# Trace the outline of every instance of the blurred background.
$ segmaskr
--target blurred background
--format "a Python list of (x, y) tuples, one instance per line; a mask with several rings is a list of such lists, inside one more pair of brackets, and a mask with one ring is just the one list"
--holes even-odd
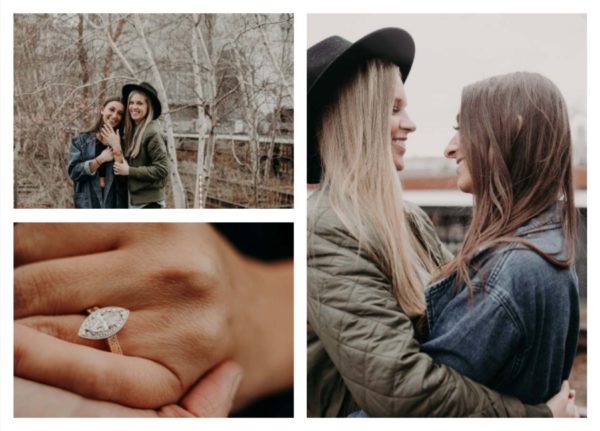
[(320, 15), (308, 15), (308, 47), (331, 35), (339, 35), (353, 42), (370, 32), (383, 27), (401, 27), (413, 36), (416, 46), (415, 60), (405, 86), (408, 100), (407, 111), (417, 126), (417, 131), (408, 137), (405, 169), (400, 173), (406, 199), (420, 205), (431, 217), (440, 237), (453, 253), (460, 246), (470, 220), (472, 197), (457, 190), (455, 161), (443, 158), (443, 150), (453, 135), (462, 89), (466, 85), (491, 76), (520, 70), (540, 73), (551, 79), (561, 90), (568, 106), (574, 150), (576, 203), (581, 216), (576, 267), (580, 283), (581, 327), (578, 353), (570, 378), (571, 386), (577, 390), (577, 403), (584, 414), (587, 406), (587, 59), (587, 16), (582, 14), (414, 14)]
[(67, 174), (67, 156), (70, 139), (90, 125), (106, 97), (121, 94), (121, 87), (126, 83), (148, 81), (157, 89), (163, 108), (161, 120), (172, 170), (167, 187), (167, 207), (183, 208), (222, 207), (234, 208), (255, 207), (293, 207), (293, 14), (16, 14), (14, 18), (14, 118), (15, 208), (68, 208), (73, 206), (72, 184)]

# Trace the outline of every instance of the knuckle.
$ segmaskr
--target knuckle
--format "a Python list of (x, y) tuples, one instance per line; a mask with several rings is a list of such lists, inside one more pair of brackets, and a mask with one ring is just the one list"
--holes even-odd
[(154, 282), (168, 289), (169, 294), (176, 293), (185, 297), (195, 297), (200, 296), (204, 297), (212, 289), (219, 285), (218, 271), (216, 262), (212, 259), (208, 257), (188, 256), (178, 256), (178, 259), (171, 259), (164, 261), (157, 265), (152, 276)]
[(31, 236), (25, 234), (23, 225), (17, 224), (14, 229), (14, 265), (17, 266), (27, 262), (31, 259), (32, 253), (36, 250), (35, 246), (35, 242)]
[[(15, 270), (14, 285), (14, 301), (15, 317), (20, 317), (39, 310), (43, 304), (50, 304), (54, 303), (53, 299), (59, 290), (53, 288), (63, 277), (60, 272), (49, 268), (42, 271), (24, 267)], [(53, 310), (45, 310), (50, 312)]]

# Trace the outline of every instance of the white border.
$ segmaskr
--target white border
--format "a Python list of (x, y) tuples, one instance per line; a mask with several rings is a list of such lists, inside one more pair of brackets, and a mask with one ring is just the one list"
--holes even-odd
[[(350, 429), (363, 429), (368, 424), (359, 420), (334, 421), (321, 419), (306, 419), (306, 289), (306, 238), (305, 143), (306, 81), (306, 13), (584, 13), (588, 13), (588, 77), (598, 76), (598, 30), (600, 22), (592, 1), (578, 0), (560, 1), (510, 0), (481, 2), (474, 0), (431, 0), (426, 2), (394, 0), (346, 0), (334, 1), (312, 0), (222, 0), (212, 1), (172, 0), (159, 2), (155, 0), (139, 1), (107, 0), (89, 2), (56, 0), (1, 0), (0, 39), (0, 95), (0, 192), (0, 429), (5, 430), (99, 430), (135, 427), (146, 430), (180, 429), (184, 430), (213, 429), (237, 429), (248, 426), (263, 430), (302, 429), (309, 427), (319, 430), (339, 426)], [(14, 419), (12, 396), (12, 248), (13, 222), (40, 221), (129, 221), (142, 221), (136, 211), (13, 210), (12, 126), (13, 122), (13, 50), (12, 43), (13, 13), (39, 13), (43, 12), (67, 13), (86, 12), (188, 13), (195, 12), (247, 13), (260, 12), (293, 12), (295, 16), (295, 200), (295, 208), (288, 210), (171, 210), (144, 213), (144, 221), (225, 221), (291, 221), (295, 222), (295, 404), (295, 419), (215, 419), (189, 420), (98, 419)], [(503, 430), (507, 427), (543, 427), (548, 430), (597, 428), (600, 420), (596, 419), (598, 372), (593, 366), (599, 340), (594, 331), (596, 320), (594, 313), (589, 313), (589, 363), (593, 365), (588, 369), (588, 419), (575, 421), (514, 419), (509, 423), (503, 420), (464, 419), (448, 420), (420, 419), (376, 419), (376, 428), (395, 429), (409, 426), (421, 429), (438, 429), (450, 426), (466, 430), (479, 430), (483, 425), (490, 430)], [(588, 160), (592, 167), (589, 171), (589, 189), (595, 191), (587, 198), (590, 214), (597, 214), (598, 175), (593, 166), (599, 158), (597, 124), (599, 87), (593, 78), (588, 80)], [(588, 262), (598, 262), (598, 252), (593, 240), (597, 238), (598, 229), (594, 223), (589, 223)], [(589, 265), (588, 284), (593, 287), (598, 281), (597, 269)], [(595, 288), (588, 289), (588, 302), (591, 310), (598, 303)]]

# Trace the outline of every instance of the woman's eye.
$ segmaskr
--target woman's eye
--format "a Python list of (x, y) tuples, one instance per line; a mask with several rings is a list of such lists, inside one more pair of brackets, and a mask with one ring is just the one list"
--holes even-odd
[(460, 129), (458, 125), (456, 125), (452, 127), (454, 130), (459, 131), (459, 129)]

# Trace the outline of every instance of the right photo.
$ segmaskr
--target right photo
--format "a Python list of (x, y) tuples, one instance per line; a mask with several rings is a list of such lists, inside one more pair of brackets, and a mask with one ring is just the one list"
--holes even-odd
[(307, 417), (587, 417), (587, 18), (586, 14), (308, 15), (307, 48)]

